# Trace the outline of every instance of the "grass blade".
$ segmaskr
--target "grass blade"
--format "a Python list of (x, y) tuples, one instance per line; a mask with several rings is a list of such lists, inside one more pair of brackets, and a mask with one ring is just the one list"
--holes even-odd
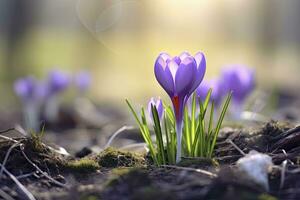
[(209, 157), (211, 157), (214, 149), (215, 143), (216, 145), (216, 140), (218, 135), (224, 118), (229, 105), (231, 100), (232, 94), (232, 92), (230, 92), (227, 97), (222, 110), (218, 121), (217, 124), (217, 125), (213, 134), (213, 139), (212, 139), (210, 148)]
[(161, 160), (163, 164), (166, 164), (165, 153), (164, 145), (163, 140), (161, 128), (160, 121), (156, 107), (153, 105), (151, 105), (151, 109), (154, 123), (154, 128), (156, 136), (156, 140), (158, 148), (158, 151), (160, 155)]

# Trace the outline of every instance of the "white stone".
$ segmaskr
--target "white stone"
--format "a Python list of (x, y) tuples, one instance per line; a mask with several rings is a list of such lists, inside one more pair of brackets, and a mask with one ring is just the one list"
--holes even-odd
[(243, 172), (252, 180), (256, 183), (262, 186), (267, 191), (269, 190), (268, 177), (268, 173), (271, 169), (272, 165), (273, 167), (272, 159), (269, 155), (257, 152), (258, 151), (250, 151), (249, 154), (248, 154), (241, 158), (237, 161), (237, 166), (241, 172)]

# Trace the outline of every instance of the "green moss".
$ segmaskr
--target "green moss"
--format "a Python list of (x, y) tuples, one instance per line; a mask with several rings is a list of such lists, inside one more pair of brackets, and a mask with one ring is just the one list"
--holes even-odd
[(122, 167), (138, 167), (145, 166), (145, 160), (143, 156), (135, 153), (128, 152), (117, 150), (113, 148), (107, 148), (99, 154), (96, 158), (96, 160), (98, 160), (99, 165), (103, 167), (111, 168)]
[(93, 172), (99, 169), (100, 169), (100, 167), (98, 163), (95, 160), (87, 158), (83, 158), (79, 160), (68, 161), (65, 165), (66, 169), (76, 172), (82, 173), (86, 173)]
[(81, 196), (80, 200), (99, 200), (100, 198), (94, 195), (90, 195), (82, 197)]
[(42, 136), (41, 134), (31, 133), (31, 135), (28, 139), (27, 141), (27, 145), (29, 145), (34, 151), (41, 152), (45, 151), (45, 147), (42, 142)]
[(258, 200), (277, 200), (277, 198), (268, 194), (261, 194), (260, 196), (259, 194)]
[(117, 176), (121, 176), (126, 174), (129, 173), (132, 168), (115, 168), (111, 170), (112, 175)]

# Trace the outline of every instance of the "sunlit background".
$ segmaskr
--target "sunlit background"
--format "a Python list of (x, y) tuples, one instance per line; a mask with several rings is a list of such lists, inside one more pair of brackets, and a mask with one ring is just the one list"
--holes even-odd
[(88, 96), (99, 102), (110, 102), (122, 106), (126, 97), (142, 103), (151, 96), (164, 96), (163, 91), (156, 82), (153, 72), (153, 64), (158, 54), (162, 51), (177, 54), (184, 50), (194, 53), (200, 50), (205, 53), (207, 61), (207, 78), (217, 76), (221, 67), (228, 64), (244, 64), (256, 69), (258, 87), (272, 88), (276, 87), (299, 88), (300, 56), (300, 1), (288, 0), (254, 0), (250, 1), (234, 0), (211, 1), (205, 0), (53, 0), (29, 0), (25, 1), (15, 0), (1, 0), (0, 5), (0, 99), (2, 108), (12, 107), (18, 102), (13, 92), (12, 87), (14, 80), (25, 75), (33, 75), (41, 78), (46, 76), (47, 72), (53, 68), (65, 70), (70, 73), (75, 73), (83, 69), (91, 71), (93, 78), (93, 84)]

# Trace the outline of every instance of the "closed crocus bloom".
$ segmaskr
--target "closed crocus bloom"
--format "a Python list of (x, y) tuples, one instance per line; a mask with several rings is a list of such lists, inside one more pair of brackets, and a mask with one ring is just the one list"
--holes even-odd
[(64, 90), (69, 86), (70, 82), (70, 77), (65, 73), (61, 71), (56, 70), (52, 70), (48, 75), (48, 83), (47, 81), (48, 87), (48, 92), (50, 95), (53, 94), (58, 93)]
[(39, 83), (32, 77), (26, 77), (16, 81), (14, 85), (14, 90), (17, 96), (21, 99), (23, 106), (23, 112), (26, 129), (38, 131), (39, 129), (39, 118), (41, 102), (43, 96), (40, 94), (39, 89)]
[(79, 73), (75, 76), (75, 84), (77, 88), (78, 88), (80, 92), (84, 92), (90, 87), (91, 83), (91, 77), (90, 73), (86, 71), (83, 71)]
[(232, 97), (235, 103), (242, 104), (248, 95), (252, 92), (255, 87), (255, 74), (254, 70), (241, 65), (233, 65), (231, 66), (225, 67), (222, 71), (222, 79), (224, 86), (225, 87), (227, 91), (232, 91)]
[(218, 79), (212, 79), (208, 81), (205, 80), (203, 81), (202, 82), (196, 90), (196, 92), (197, 96), (201, 99), (202, 103), (204, 101), (209, 91), (209, 89), (212, 89), (210, 100), (215, 102), (214, 103), (218, 106), (221, 102), (223, 97), (224, 91), (223, 91), (224, 89), (222, 83), (222, 81)]
[(14, 90), (17, 96), (18, 96), (24, 101), (29, 101), (33, 99), (35, 95), (35, 79), (32, 77), (25, 77), (27, 78), (22, 78), (17, 80), (14, 84)]
[(163, 114), (164, 110), (163, 104), (161, 99), (160, 98), (156, 99), (152, 97), (149, 102), (148, 105), (148, 112), (150, 117), (153, 123), (152, 109), (151, 108), (152, 105), (156, 107), (158, 113), (159, 119), (162, 119)]
[(158, 57), (155, 63), (154, 70), (156, 78), (159, 83), (168, 94), (172, 101), (176, 118), (177, 140), (177, 156), (176, 158), (177, 162), (180, 161), (181, 153), (182, 123), (184, 106), (189, 97), (195, 90), (199, 85), (203, 79), (206, 69), (206, 62), (203, 53), (199, 52), (195, 56), (191, 56), (188, 52), (184, 52), (178, 56), (171, 57), (168, 53), (161, 53)]

